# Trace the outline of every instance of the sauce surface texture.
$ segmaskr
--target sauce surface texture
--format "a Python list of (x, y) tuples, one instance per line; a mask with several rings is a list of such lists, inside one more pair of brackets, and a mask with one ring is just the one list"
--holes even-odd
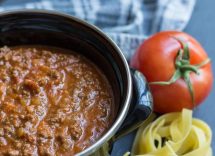
[(31, 46), (21, 46), (12, 48), (4, 47), (0, 49), (0, 140), (0, 155), (19, 156), (65, 156), (73, 155), (87, 148), (97, 140), (105, 133), (112, 123), (113, 117), (113, 97), (112, 90), (105, 76), (99, 71), (97, 67), (81, 55), (56, 48)]

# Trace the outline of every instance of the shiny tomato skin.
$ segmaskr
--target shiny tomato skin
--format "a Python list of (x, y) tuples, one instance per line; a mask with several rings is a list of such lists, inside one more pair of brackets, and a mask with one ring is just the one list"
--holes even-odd
[[(190, 63), (193, 65), (198, 64), (208, 58), (207, 54), (198, 42), (193, 38), (189, 35), (183, 32), (173, 31), (165, 31), (156, 34), (152, 36), (143, 42), (136, 52), (132, 58), (130, 63), (131, 67), (135, 68), (141, 71), (145, 76), (148, 82), (163, 81), (168, 81), (171, 77), (175, 71), (175, 59), (179, 49), (182, 48), (180, 44), (174, 37), (182, 39), (188, 43), (190, 54)], [(212, 72), (211, 63), (209, 63), (199, 69), (199, 75), (192, 72), (190, 75), (191, 82), (193, 86), (194, 96), (194, 103), (192, 103), (192, 99), (187, 86), (183, 78), (178, 79), (176, 82), (170, 85), (161, 86), (161, 85), (150, 84), (150, 88), (153, 96), (154, 104), (154, 112), (164, 113), (180, 111), (184, 108), (188, 108), (191, 109), (203, 102), (203, 101), (208, 95), (211, 90), (213, 82), (213, 76)]]

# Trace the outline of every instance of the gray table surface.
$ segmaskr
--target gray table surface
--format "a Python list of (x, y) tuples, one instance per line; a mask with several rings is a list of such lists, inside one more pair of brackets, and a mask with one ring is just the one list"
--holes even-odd
[[(207, 52), (212, 61), (213, 74), (215, 74), (215, 44), (214, 40), (215, 34), (215, 8), (214, 10), (215, 5), (215, 1), (213, 0), (197, 0), (197, 3), (194, 12), (190, 21), (188, 25), (185, 30), (185, 32), (187, 32), (193, 36), (200, 42)], [(215, 132), (215, 92), (214, 84), (213, 83), (213, 88), (208, 98), (204, 101), (202, 105), (197, 108), (194, 112), (194, 116), (201, 119), (205, 121), (209, 124), (212, 129), (212, 132)], [(215, 152), (215, 133), (214, 134), (212, 140), (212, 144), (213, 152)]]
[[(212, 60), (215, 60), (215, 44), (214, 40), (215, 36), (215, 10), (214, 8), (215, 4), (215, 0), (197, 0), (197, 3), (190, 21), (184, 31), (192, 35), (193, 36), (200, 42), (207, 52), (209, 56)], [(194, 112), (194, 116), (201, 119), (205, 121), (209, 124), (212, 129), (213, 132), (215, 132), (215, 89), (213, 86), (213, 89), (211, 93), (208, 98), (204, 101), (202, 105), (197, 108)], [(132, 133), (116, 142), (113, 149), (112, 156), (122, 156), (126, 151), (130, 150), (134, 136), (136, 134)], [(10, 5), (15, 3), (19, 3), (33, 1), (35, 0), (0, 0), (0, 5)], [(213, 135), (212, 145), (213, 149), (214, 152), (215, 150), (215, 135)], [(212, 63), (213, 67), (213, 73), (215, 73), (215, 64), (214, 62)]]

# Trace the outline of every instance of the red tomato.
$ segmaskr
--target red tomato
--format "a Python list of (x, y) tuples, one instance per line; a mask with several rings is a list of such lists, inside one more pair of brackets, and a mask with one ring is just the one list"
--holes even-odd
[[(151, 91), (153, 96), (154, 104), (154, 112), (164, 113), (177, 111), (181, 111), (183, 107), (186, 108), (191, 109), (200, 104), (208, 95), (212, 88), (213, 78), (211, 66), (211, 62), (205, 62), (205, 64), (197, 68), (195, 65), (203, 62), (209, 58), (206, 53), (199, 43), (192, 37), (186, 33), (174, 31), (165, 31), (156, 34), (144, 41), (132, 58), (130, 63), (131, 67), (135, 68), (139, 70), (144, 74), (150, 85)], [(183, 51), (183, 56), (186, 49), (184, 45), (187, 45), (188, 47), (190, 57), (187, 60), (187, 66), (178, 66), (175, 64), (176, 59), (179, 59), (180, 65), (183, 64), (182, 60), (178, 56), (179, 50)], [(181, 75), (174, 83), (168, 85), (164, 85), (156, 84), (156, 82), (165, 81), (169, 81), (177, 69)], [(198, 72), (198, 74), (192, 70), (186, 67), (188, 66), (195, 67)], [(187, 83), (189, 83), (193, 92), (193, 97), (190, 91)], [(186, 71), (188, 75), (184, 77)], [(183, 57), (183, 59), (187, 57)]]

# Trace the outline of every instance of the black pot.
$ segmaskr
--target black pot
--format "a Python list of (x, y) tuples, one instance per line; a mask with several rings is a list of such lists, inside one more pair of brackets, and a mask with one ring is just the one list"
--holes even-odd
[(138, 71), (130, 69), (125, 58), (120, 50), (114, 42), (96, 27), (84, 21), (68, 15), (51, 11), (21, 10), (23, 11), (14, 11), (2, 13), (0, 15), (0, 46), (33, 45), (44, 45), (58, 47), (75, 51), (85, 56), (97, 65), (105, 74), (112, 86), (114, 94), (116, 117), (114, 122), (108, 131), (95, 143), (77, 155), (88, 155), (93, 153), (120, 130), (124, 129), (139, 121), (145, 120), (149, 116), (152, 111), (152, 100), (147, 83), (143, 75)]

